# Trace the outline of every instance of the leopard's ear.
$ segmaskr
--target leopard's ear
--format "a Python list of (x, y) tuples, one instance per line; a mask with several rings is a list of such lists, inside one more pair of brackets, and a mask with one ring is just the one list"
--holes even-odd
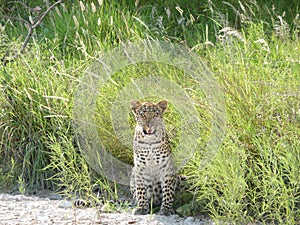
[(133, 112), (137, 112), (135, 111), (140, 108), (142, 105), (139, 101), (133, 100), (132, 100), (130, 104), (130, 107)]
[(167, 104), (167, 101), (161, 101), (157, 103), (158, 107), (160, 107), (164, 113), (165, 109), (166, 110), (168, 102)]

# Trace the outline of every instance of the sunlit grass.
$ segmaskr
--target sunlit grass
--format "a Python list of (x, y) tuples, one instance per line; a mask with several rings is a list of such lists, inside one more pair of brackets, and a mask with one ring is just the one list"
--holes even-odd
[[(111, 184), (93, 172), (82, 155), (76, 142), (72, 116), (74, 91), (89, 65), (106, 51), (130, 41), (140, 40), (144, 38), (165, 40), (184, 44), (201, 57), (219, 83), (225, 96), (227, 125), (225, 136), (213, 162), (205, 168), (200, 168), (205, 144), (211, 134), (210, 113), (203, 90), (199, 90), (191, 79), (175, 68), (161, 64), (145, 64), (133, 65), (118, 72), (99, 91), (95, 121), (97, 125), (101, 141), (114, 155), (125, 162), (132, 162), (132, 153), (130, 147), (122, 145), (116, 136), (111, 121), (111, 108), (120, 91), (134, 80), (153, 74), (172, 81), (186, 91), (196, 109), (202, 125), (199, 151), (182, 171), (188, 176), (194, 196), (193, 204), (200, 205), (190, 214), (209, 213), (213, 218), (238, 224), (260, 221), (264, 223), (297, 224), (300, 220), (300, 140), (300, 73), (299, 10), (295, 1), (291, 2), (295, 7), (286, 7), (283, 1), (263, 3), (257, 2), (210, 1), (199, 3), (192, 1), (190, 6), (178, 1), (166, 3), (162, 1), (139, 2), (137, 8), (132, 0), (129, 5), (124, 1), (113, 1), (110, 5), (105, 1), (80, 1), (61, 5), (55, 9), (36, 31), (24, 55), (1, 69), (0, 122), (0, 173), (1, 189), (10, 189), (16, 185), (21, 192), (46, 188), (55, 189), (66, 196), (91, 194), (91, 184), (97, 182), (112, 195)], [(11, 56), (21, 45), (26, 33), (26, 27), (20, 21), (0, 19), (0, 56)], [(177, 144), (181, 118), (171, 101), (165, 116), (173, 147)], [(127, 136), (133, 135), (134, 122), (131, 116), (126, 115), (133, 132)], [(145, 100), (159, 100), (160, 96), (147, 96)], [(21, 15), (29, 15), (25, 9)]]

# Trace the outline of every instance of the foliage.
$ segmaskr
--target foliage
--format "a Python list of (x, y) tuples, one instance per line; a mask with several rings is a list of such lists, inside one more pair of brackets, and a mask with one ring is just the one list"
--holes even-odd
[[(188, 1), (139, 1), (136, 7), (133, 1), (68, 1), (55, 8), (35, 31), (25, 52), (20, 58), (0, 68), (1, 79), (0, 112), (0, 189), (11, 189), (15, 184), (22, 191), (54, 188), (69, 196), (84, 191), (92, 192), (89, 187), (96, 179), (107, 191), (112, 186), (103, 178), (96, 178), (81, 154), (74, 138), (75, 133), (72, 118), (74, 92), (79, 80), (92, 60), (96, 59), (108, 50), (128, 42), (145, 38), (164, 40), (184, 44), (201, 57), (219, 82), (226, 97), (227, 124), (225, 136), (214, 161), (206, 169), (200, 168), (204, 143), (200, 144), (198, 152), (183, 170), (192, 186), (193, 200), (190, 204), (200, 205), (189, 214), (208, 213), (215, 219), (240, 224), (259, 221), (264, 223), (297, 224), (300, 220), (300, 140), (300, 73), (299, 42), (300, 20), (298, 1), (291, 1), (289, 5), (283, 1)], [(101, 90), (97, 106), (97, 116), (96, 121), (99, 125), (99, 134), (114, 155), (127, 162), (132, 160), (131, 150), (122, 146), (114, 135), (110, 119), (110, 108), (120, 89), (130, 81), (126, 73), (137, 79), (152, 70), (190, 91), (189, 95), (196, 103), (196, 109), (203, 121), (202, 142), (206, 141), (210, 135), (209, 112), (206, 108), (205, 95), (197, 90), (191, 81), (180, 72), (165, 65), (137, 65), (121, 71)], [(4, 2), (0, 8), (0, 57), (10, 57), (19, 49), (26, 36), (28, 27), (18, 17), (29, 20), (38, 16), (38, 12), (31, 10), (38, 6), (45, 10), (44, 1), (30, 1), (29, 8), (15, 2)], [(166, 119), (168, 127), (174, 135), (172, 144), (176, 146), (176, 128), (180, 123), (180, 117), (171, 103)]]

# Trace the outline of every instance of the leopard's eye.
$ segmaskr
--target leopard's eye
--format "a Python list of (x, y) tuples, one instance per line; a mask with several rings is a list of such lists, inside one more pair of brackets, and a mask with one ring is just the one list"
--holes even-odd
[(159, 115), (159, 111), (155, 111), (153, 115), (155, 117), (157, 117)]
[(154, 113), (155, 116), (158, 116), (160, 113), (159, 109), (158, 111), (157, 109)]

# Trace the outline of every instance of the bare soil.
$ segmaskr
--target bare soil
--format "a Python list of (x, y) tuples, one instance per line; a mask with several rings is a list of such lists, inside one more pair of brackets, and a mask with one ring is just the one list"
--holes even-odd
[(87, 208), (81, 209), (72, 207), (72, 205), (69, 201), (57, 198), (53, 195), (49, 195), (48, 197), (4, 194), (0, 194), (0, 225), (18, 225), (61, 224), (92, 224), (115, 225), (131, 225), (129, 224), (138, 225), (215, 225), (213, 221), (206, 218), (200, 218), (188, 217), (184, 218), (177, 215), (170, 216), (150, 215), (143, 215), (139, 216), (133, 215), (129, 212), (115, 213), (104, 213), (100, 212), (99, 208)]

